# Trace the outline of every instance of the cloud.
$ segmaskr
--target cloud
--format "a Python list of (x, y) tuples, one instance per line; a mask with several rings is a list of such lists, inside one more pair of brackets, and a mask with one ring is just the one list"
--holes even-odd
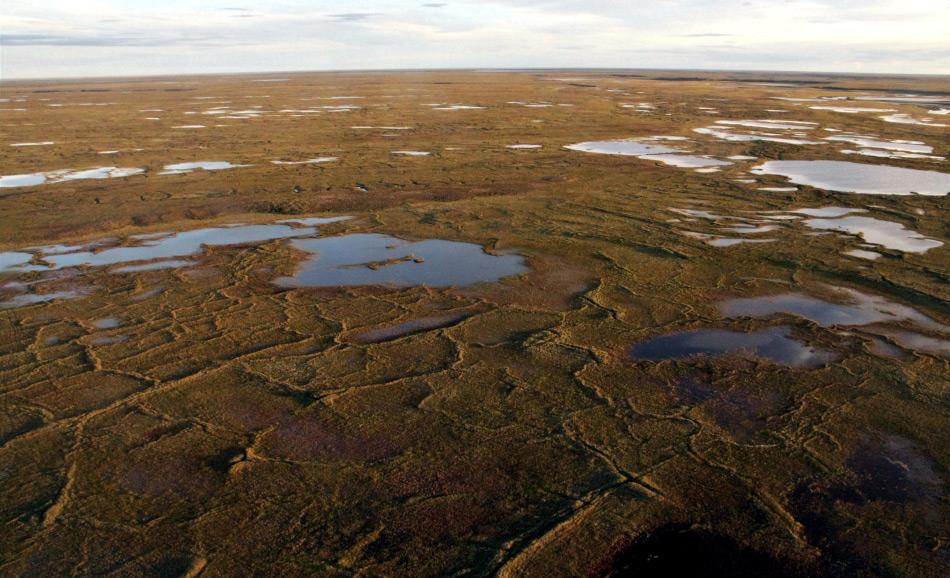
[(159, 46), (165, 43), (159, 40), (141, 37), (105, 36), (78, 36), (34, 34), (2, 34), (0, 38), (0, 45), (7, 46), (137, 46)]
[(356, 12), (352, 13), (331, 14), (326, 17), (339, 21), (352, 22), (365, 20), (377, 16), (377, 13)]
[(4, 78), (138, 74), (386, 68), (648, 67), (706, 69), (738, 68), (801, 70), (949, 73), (950, 65), (945, 23), (950, 20), (950, 3), (943, 0), (666, 0), (650, 3), (619, 0), (362, 0), (353, 12), (333, 12), (344, 4), (335, 0), (285, 0), (242, 6), (239, 0), (217, 0), (223, 7), (182, 0), (71, 0), (67, 2), (37, 2), (33, 0), (0, 0), (0, 43), (3, 47), (0, 75)]
[(79, 35), (64, 34), (58, 35), (34, 34), (2, 34), (0, 38), (0, 45), (11, 47), (23, 46), (72, 47), (166, 47), (180, 45), (213, 47), (233, 44), (231, 40), (226, 41), (214, 36), (184, 35), (170, 36), (160, 36), (141, 34), (117, 35), (100, 34), (92, 35), (87, 34)]

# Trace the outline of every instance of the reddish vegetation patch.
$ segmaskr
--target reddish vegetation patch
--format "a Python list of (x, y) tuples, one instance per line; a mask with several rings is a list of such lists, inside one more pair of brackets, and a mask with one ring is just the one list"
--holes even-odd
[(466, 536), (476, 531), (479, 526), (489, 524), (497, 513), (491, 508), (491, 502), (474, 495), (461, 496), (457, 495), (429, 499), (400, 510), (397, 517), (389, 525), (389, 533), (394, 539), (403, 540), (410, 539), (430, 541), (445, 540), (460, 536)]
[(196, 498), (210, 494), (217, 485), (215, 474), (203, 464), (201, 460), (182, 454), (160, 454), (144, 456), (132, 462), (121, 476), (120, 483), (124, 489), (139, 495), (154, 497), (171, 495), (180, 499)]
[(373, 461), (396, 455), (405, 449), (409, 442), (405, 429), (395, 424), (365, 426), (361, 429), (347, 430), (341, 426), (315, 416), (292, 416), (282, 420), (273, 432), (267, 435), (262, 443), (263, 451), (268, 454), (299, 460), (339, 459), (361, 461)]
[(687, 406), (697, 406), (718, 426), (733, 438), (739, 441), (747, 441), (757, 433), (766, 429), (768, 418), (777, 413), (785, 406), (785, 400), (782, 394), (776, 391), (747, 390), (737, 386), (731, 389), (707, 383), (699, 378), (685, 377), (676, 381), (673, 386), (674, 394), (678, 403)]
[(237, 398), (223, 399), (220, 404), (220, 410), (228, 419), (237, 423), (248, 430), (260, 430), (278, 422), (282, 418), (288, 415), (289, 408), (276, 405), (269, 405), (265, 403), (261, 403), (257, 400), (253, 403)]
[(848, 459), (848, 465), (858, 478), (858, 488), (867, 499), (901, 502), (938, 499), (942, 494), (943, 481), (930, 460), (915, 449), (913, 442), (898, 435), (886, 435), (884, 436), (870, 436), (859, 445)]

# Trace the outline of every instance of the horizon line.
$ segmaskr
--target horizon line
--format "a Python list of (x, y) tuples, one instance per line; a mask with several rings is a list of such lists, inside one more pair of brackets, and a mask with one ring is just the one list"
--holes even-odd
[(5, 77), (0, 73), (0, 85), (10, 83), (76, 81), (132, 80), (136, 79), (169, 78), (219, 77), (228, 76), (269, 76), (281, 74), (292, 75), (358, 73), (416, 73), (439, 72), (500, 72), (505, 73), (582, 71), (594, 73), (617, 72), (626, 71), (669, 72), (734, 73), (783, 74), (796, 76), (817, 75), (863, 78), (950, 78), (950, 73), (895, 73), (873, 72), (840, 72), (813, 70), (756, 69), (736, 68), (662, 68), (640, 67), (604, 67), (600, 66), (582, 67), (573, 66), (569, 67), (473, 67), (373, 68), (285, 70), (220, 72), (193, 72), (149, 74), (77, 76), (41, 77)]

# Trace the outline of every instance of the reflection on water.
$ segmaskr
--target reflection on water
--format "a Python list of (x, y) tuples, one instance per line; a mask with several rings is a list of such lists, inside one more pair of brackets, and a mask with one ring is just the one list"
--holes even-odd
[(852, 114), (871, 112), (896, 112), (896, 109), (888, 109), (869, 107), (859, 107), (837, 106), (811, 106), (808, 108), (815, 110), (820, 110)]
[(673, 334), (655, 338), (639, 343), (630, 350), (630, 356), (635, 359), (646, 360), (654, 360), (681, 359), (696, 356), (723, 356), (733, 354), (746, 355), (769, 360), (779, 364), (797, 368), (811, 368), (818, 367), (834, 359), (834, 355), (828, 351), (808, 346), (790, 337), (791, 328), (782, 326), (749, 332), (743, 332), (720, 329), (704, 329)]
[(17, 295), (6, 301), (0, 302), (0, 308), (4, 309), (21, 307), (58, 300), (65, 300), (79, 298), (87, 293), (77, 290), (65, 290), (63, 291), (58, 291), (41, 294), (32, 293)]
[(943, 245), (943, 242), (928, 238), (915, 231), (907, 229), (899, 223), (861, 216), (847, 216), (839, 219), (828, 219), (818, 218), (804, 220), (804, 224), (814, 229), (823, 230), (833, 230), (861, 236), (866, 242), (903, 252), (922, 253)]
[(935, 127), (945, 127), (950, 126), (944, 123), (938, 123), (926, 117), (922, 118), (917, 118), (905, 113), (896, 113), (879, 117), (886, 122), (900, 124), (917, 125)]
[(480, 110), (486, 107), (479, 106), (459, 104), (452, 104), (450, 105), (439, 105), (431, 106), (432, 110), (447, 111), (470, 110)]
[(733, 164), (732, 162), (707, 157), (681, 154), (657, 154), (639, 157), (648, 160), (654, 160), (672, 166), (680, 168), (698, 168), (727, 166)]
[[(102, 243), (94, 242), (84, 246), (64, 247), (72, 251), (62, 251), (63, 246), (54, 246), (51, 252), (44, 252), (42, 248), (37, 248), (36, 253), (18, 252), (0, 253), (0, 272), (46, 271), (79, 266), (105, 266), (190, 256), (201, 252), (203, 247), (263, 242), (278, 239), (314, 235), (318, 230), (312, 226), (296, 227), (284, 224), (225, 226), (200, 229), (175, 233), (162, 233), (129, 237), (134, 244), (123, 246), (115, 246), (93, 251), (93, 247), (100, 247)], [(188, 261), (160, 261), (162, 262), (120, 268), (115, 272), (132, 272), (180, 266), (191, 263)], [(34, 257), (42, 260), (42, 265), (29, 264)], [(322, 219), (321, 222), (335, 222), (343, 218)]]
[(876, 252), (859, 249), (852, 250), (846, 251), (842, 254), (853, 257), (863, 259), (864, 259), (873, 261), (883, 256), (881, 254)]
[(28, 174), (0, 176), (0, 188), (35, 186), (48, 183), (56, 183), (75, 180), (92, 179), (105, 179), (126, 177), (144, 173), (146, 169), (136, 168), (102, 167), (79, 170), (68, 169)]
[(830, 207), (808, 208), (804, 208), (791, 211), (793, 213), (815, 217), (829, 218), (840, 217), (848, 214), (866, 212), (864, 209), (856, 209), (828, 206)]
[(933, 152), (933, 147), (919, 141), (894, 140), (892, 141), (881, 140), (874, 137), (858, 135), (837, 135), (830, 137), (825, 137), (824, 141), (845, 142), (868, 148), (882, 149), (912, 153), (921, 153), (928, 154)]
[(812, 161), (769, 161), (762, 165), (753, 169), (752, 172), (759, 175), (778, 175), (786, 177), (793, 183), (842, 192), (851, 192), (863, 194), (893, 194), (900, 195), (917, 194), (935, 196), (942, 196), (950, 193), (950, 174), (933, 171), (910, 169), (885, 165), (877, 165), (839, 161), (816, 160)]
[(158, 261), (137, 265), (130, 265), (116, 268), (111, 272), (118, 273), (133, 273), (160, 270), (171, 269), (190, 266), (195, 263), (192, 261), (176, 259)]
[(173, 234), (163, 237), (147, 240), (136, 246), (116, 247), (95, 252), (78, 252), (46, 257), (45, 261), (49, 262), (54, 269), (81, 265), (100, 266), (122, 263), (193, 255), (199, 253), (203, 246), (213, 246), (263, 242), (276, 239), (310, 235), (317, 231), (312, 228), (297, 228), (284, 225), (248, 225), (246, 226), (205, 228)]
[(905, 330), (889, 328), (878, 330), (874, 330), (875, 333), (891, 340), (906, 349), (943, 356), (950, 356), (950, 340), (941, 339)]
[(762, 244), (774, 242), (776, 239), (759, 239), (737, 238), (722, 237), (693, 231), (681, 231), (682, 235), (700, 240), (711, 246), (721, 248), (731, 247), (744, 244)]
[(24, 265), (30, 263), (33, 257), (33, 254), (24, 252), (11, 251), (7, 252), (0, 252), (0, 271)]
[(280, 224), (288, 223), (309, 226), (316, 226), (346, 221), (353, 218), (349, 216), (338, 216), (336, 217), (314, 217), (285, 219), (276, 222)]
[(382, 234), (353, 234), (344, 236), (315, 239), (301, 239), (293, 242), (292, 247), (315, 255), (292, 277), (279, 278), (276, 282), (284, 287), (322, 287), (379, 285), (406, 286), (425, 285), (434, 287), (463, 286), (481, 282), (489, 282), (527, 272), (524, 258), (518, 255), (490, 255), (480, 245), (442, 240), (411, 242)]
[[(0, 273), (45, 272), (48, 280), (55, 270), (65, 269), (66, 274), (82, 274), (82, 269), (66, 269), (76, 267), (99, 267), (117, 265), (110, 273), (125, 274), (191, 266), (198, 262), (181, 258), (199, 254), (205, 247), (265, 242), (278, 239), (297, 238), (293, 248), (314, 254), (296, 275), (275, 280), (278, 284), (288, 287), (315, 287), (377, 285), (402, 287), (420, 285), (435, 287), (464, 286), (522, 274), (528, 270), (523, 256), (512, 254), (488, 254), (480, 245), (436, 239), (412, 242), (380, 234), (355, 234), (336, 237), (299, 239), (317, 234), (316, 226), (343, 221), (351, 217), (311, 217), (285, 220), (276, 224), (223, 226), (180, 232), (152, 233), (127, 237), (126, 244), (106, 246), (99, 242), (76, 246), (51, 246), (49, 254), (38, 248), (26, 251), (0, 253)], [(76, 297), (83, 293), (70, 291), (57, 293), (19, 295), (4, 303), (3, 307), (16, 307), (56, 299)], [(383, 335), (400, 334), (437, 326), (444, 319), (432, 317), (383, 330)], [(31, 285), (14, 281), (3, 286), (7, 290), (23, 291)]]
[(862, 326), (876, 323), (908, 321), (926, 329), (945, 331), (949, 329), (910, 307), (889, 301), (881, 297), (864, 293), (848, 288), (834, 288), (834, 292), (839, 295), (846, 304), (833, 303), (798, 293), (791, 293), (758, 297), (733, 299), (725, 302), (721, 305), (721, 312), (728, 317), (743, 317), (764, 318), (781, 313), (806, 318), (823, 327), (840, 326)]
[(295, 165), (318, 164), (322, 164), (336, 161), (339, 157), (319, 157), (311, 159), (299, 161), (294, 161), (272, 160), (271, 163), (277, 165)]
[(822, 141), (810, 140), (806, 132), (816, 128), (816, 123), (801, 121), (779, 120), (766, 119), (762, 120), (729, 120), (717, 121), (714, 125), (706, 127), (693, 129), (695, 133), (713, 137), (719, 140), (737, 142), (751, 142), (758, 141), (802, 145), (811, 145), (822, 144)]
[(647, 155), (667, 154), (681, 152), (683, 152), (679, 149), (663, 145), (645, 143), (638, 140), (609, 140), (605, 141), (594, 141), (584, 142), (566, 146), (566, 149), (575, 151), (591, 153), (641, 157)]
[[(862, 333), (885, 337), (904, 348), (939, 355), (950, 353), (950, 341), (908, 330), (894, 325), (912, 325), (922, 330), (942, 335), (950, 335), (950, 328), (910, 307), (848, 288), (831, 287), (832, 292), (841, 298), (842, 303), (835, 303), (798, 293), (794, 293), (748, 298), (732, 299), (720, 305), (721, 312), (727, 317), (742, 317), (765, 318), (781, 314), (790, 315), (807, 319), (822, 327), (859, 327)], [(878, 343), (878, 350), (886, 349), (883, 343)]]
[(456, 313), (418, 318), (391, 326), (363, 331), (354, 337), (354, 341), (367, 344), (380, 343), (423, 332), (452, 326), (467, 318), (470, 314), (460, 314)]
[(721, 125), (784, 130), (811, 130), (818, 123), (802, 121), (774, 120), (722, 120), (715, 123)]
[(226, 161), (199, 161), (197, 162), (189, 162), (165, 165), (163, 171), (158, 174), (162, 175), (185, 174), (200, 169), (209, 171), (224, 170), (234, 168), (248, 167), (253, 165), (236, 165)]
[(659, 136), (650, 138), (600, 141), (590, 141), (570, 145), (563, 147), (569, 150), (589, 153), (628, 156), (632, 156), (645, 160), (651, 160), (675, 167), (704, 169), (732, 165), (732, 162), (709, 157), (685, 154), (686, 150), (657, 143), (659, 141), (676, 141), (687, 140), (683, 137), (674, 137)]

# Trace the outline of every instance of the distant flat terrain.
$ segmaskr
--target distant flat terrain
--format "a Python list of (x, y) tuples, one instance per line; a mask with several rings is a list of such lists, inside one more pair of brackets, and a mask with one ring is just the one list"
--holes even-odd
[(950, 191), (950, 78), (671, 71), (544, 70), (289, 74), (0, 83), (0, 521), (0, 574), (15, 576), (940, 576), (950, 564), (948, 519), (950, 308), (947, 202)]

